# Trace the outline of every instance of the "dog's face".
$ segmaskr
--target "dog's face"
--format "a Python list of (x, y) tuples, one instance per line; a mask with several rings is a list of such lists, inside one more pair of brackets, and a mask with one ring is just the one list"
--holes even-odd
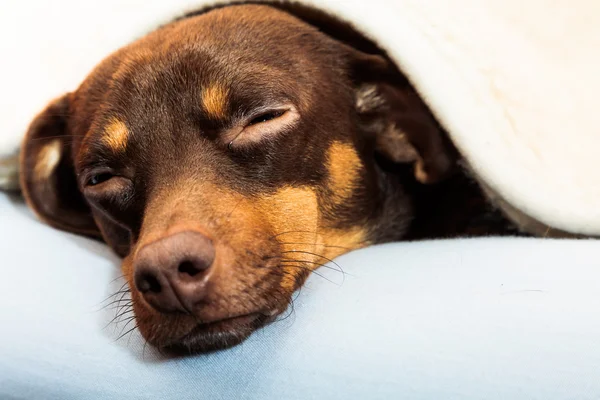
[(267, 6), (249, 5), (222, 8), (169, 24), (107, 58), (92, 72), (79, 89), (53, 102), (32, 124), (22, 151), (22, 186), (29, 203), (42, 219), (62, 229), (101, 237), (124, 258), (123, 271), (130, 285), (137, 325), (146, 339), (154, 345), (201, 351), (233, 346), (286, 309), (291, 297), (311, 271), (346, 251), (402, 236), (411, 217), (411, 204), (400, 183), (380, 171), (373, 156), (377, 148), (396, 162), (416, 163), (417, 178), (426, 181), (446, 169), (446, 160), (439, 156), (438, 129), (409, 87), (384, 77), (394, 70), (383, 57), (361, 53), (287, 13)]

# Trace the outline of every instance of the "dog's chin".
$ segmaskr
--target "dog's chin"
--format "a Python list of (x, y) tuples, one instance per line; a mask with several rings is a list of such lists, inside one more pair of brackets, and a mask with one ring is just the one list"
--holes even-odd
[(274, 320), (275, 316), (268, 315), (261, 313), (253, 313), (245, 315), (208, 323), (198, 324), (188, 333), (166, 346), (164, 346), (164, 350), (174, 355), (184, 355), (213, 352), (226, 349), (239, 344), (248, 338), (253, 332)]

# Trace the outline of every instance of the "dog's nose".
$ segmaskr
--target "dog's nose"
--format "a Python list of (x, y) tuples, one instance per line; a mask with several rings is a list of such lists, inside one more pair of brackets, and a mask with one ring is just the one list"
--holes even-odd
[(148, 303), (158, 311), (166, 313), (179, 312), (191, 312), (194, 307), (203, 297), (205, 293), (208, 271), (213, 263), (215, 255), (215, 249), (211, 240), (203, 234), (193, 231), (183, 231), (163, 238), (148, 244), (141, 248), (134, 260), (134, 281), (137, 289)]

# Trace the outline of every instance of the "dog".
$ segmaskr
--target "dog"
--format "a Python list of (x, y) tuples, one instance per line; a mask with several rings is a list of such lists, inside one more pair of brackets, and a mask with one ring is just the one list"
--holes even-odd
[(104, 59), (76, 90), (57, 98), (33, 120), (24, 140), (20, 157), (20, 185), (27, 203), (44, 222), (59, 229), (101, 239), (123, 258), (122, 270), (130, 289), (137, 326), (146, 341), (159, 348), (175, 351), (202, 352), (224, 349), (242, 342), (257, 329), (273, 321), (287, 309), (293, 294), (314, 270), (347, 252), (383, 242), (464, 235), (519, 232), (488, 203), (477, 184), (462, 172), (460, 156), (424, 102), (386, 53), (345, 23), (316, 10), (297, 5), (244, 3), (210, 8), (190, 13), (149, 33)]

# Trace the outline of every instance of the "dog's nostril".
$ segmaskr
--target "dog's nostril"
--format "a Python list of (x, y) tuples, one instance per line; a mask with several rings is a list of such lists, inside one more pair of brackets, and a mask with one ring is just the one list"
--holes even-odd
[(184, 261), (179, 265), (178, 270), (179, 272), (190, 276), (193, 277), (200, 273), (202, 270), (196, 266), (193, 262), (189, 261)]
[(160, 293), (161, 291), (161, 286), (157, 278), (150, 274), (144, 274), (139, 281), (138, 290), (143, 293), (149, 292)]

